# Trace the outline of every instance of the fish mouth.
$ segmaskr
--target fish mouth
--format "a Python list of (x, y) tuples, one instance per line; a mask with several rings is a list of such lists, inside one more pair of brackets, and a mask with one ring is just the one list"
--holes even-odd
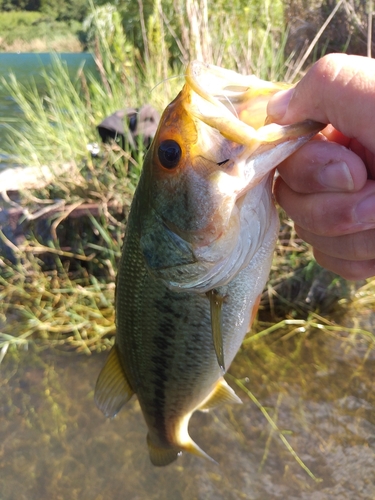
[[(265, 125), (267, 104), (271, 96), (280, 90), (287, 88), (286, 84), (266, 82), (252, 75), (248, 76), (240, 75), (232, 71), (194, 61), (188, 65), (186, 72), (186, 83), (179, 95), (167, 109), (164, 122), (165, 128), (160, 130), (159, 141), (169, 137), (170, 129), (179, 129), (175, 124), (179, 119), (183, 130), (190, 132), (185, 135), (188, 145), (185, 149), (188, 156), (187, 169), (180, 172), (179, 184), (173, 184), (166, 197), (163, 183), (163, 205), (160, 211), (155, 207), (154, 222), (148, 226), (148, 234), (142, 234), (141, 244), (150, 271), (170, 288), (176, 290), (188, 290), (203, 293), (215, 287), (225, 285), (248, 264), (272, 232), (269, 228), (274, 225), (271, 179), (272, 172), (279, 164), (322, 129), (325, 125), (310, 121), (284, 126), (272, 123)], [(177, 252), (172, 261), (160, 248), (174, 248)], [(199, 157), (206, 159), (200, 163)], [(176, 209), (180, 204), (184, 209)]]
[[(269, 100), (276, 92), (293, 86), (285, 83), (275, 83), (262, 80), (253, 75), (242, 75), (230, 70), (196, 61), (192, 61), (187, 67), (186, 76), (186, 82), (192, 90), (191, 97), (188, 107), (191, 114), (204, 123), (218, 130), (222, 136), (231, 141), (245, 146), (241, 153), (234, 158), (227, 158), (220, 162), (223, 164), (234, 159), (239, 163), (246, 158), (248, 165), (255, 156), (261, 156), (269, 150), (279, 145), (288, 143), (296, 146), (279, 148), (277, 154), (280, 159), (277, 163), (268, 168), (262, 168), (257, 177), (261, 179), (278, 164), (298, 148), (301, 142), (306, 142), (327, 125), (310, 120), (307, 120), (290, 125), (284, 126), (269, 122), (266, 109)], [(248, 184), (248, 190), (253, 186)]]

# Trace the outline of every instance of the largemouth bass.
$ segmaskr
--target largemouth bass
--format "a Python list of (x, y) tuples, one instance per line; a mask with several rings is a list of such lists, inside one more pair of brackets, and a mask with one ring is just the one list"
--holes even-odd
[(135, 392), (149, 430), (147, 440), (151, 462), (158, 466), (170, 464), (183, 450), (209, 459), (207, 454), (190, 438), (188, 431), (189, 420), (194, 411), (209, 409), (223, 402), (242, 402), (223, 378), (253, 320), (270, 268), (279, 226), (278, 217), (272, 198), (272, 178), (274, 168), (320, 130), (321, 124), (305, 122), (289, 126), (265, 125), (267, 99), (284, 86), (193, 61), (187, 68), (185, 86), (164, 112), (155, 137), (147, 153), (129, 216), (117, 281), (116, 304), (117, 332), (114, 346), (98, 379), (95, 392), (96, 403), (106, 416), (113, 417)]

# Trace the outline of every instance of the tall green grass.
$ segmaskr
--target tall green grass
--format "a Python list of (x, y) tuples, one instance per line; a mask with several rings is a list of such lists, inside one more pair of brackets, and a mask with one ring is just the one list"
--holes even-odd
[[(141, 168), (144, 152), (141, 148), (135, 158), (116, 145), (104, 147), (100, 158), (92, 158), (86, 147), (87, 143), (99, 140), (95, 127), (106, 116), (120, 108), (139, 106), (148, 101), (161, 111), (175, 96), (183, 84), (184, 62), (199, 55), (209, 62), (272, 80), (282, 80), (295, 73), (299, 54), (285, 54), (287, 32), (282, 23), (283, 13), (282, 4), (257, 3), (246, 5), (239, 1), (228, 7), (226, 3), (190, 2), (173, 2), (174, 10), (166, 10), (166, 4), (155, 0), (147, 18), (142, 7), (139, 13), (143, 48), (134, 45), (124, 31), (116, 10), (105, 6), (95, 9), (86, 23), (87, 37), (97, 63), (99, 78), (81, 72), (72, 80), (66, 67), (56, 54), (52, 71), (44, 74), (44, 93), (40, 95), (34, 83), (22, 85), (14, 77), (2, 82), (23, 112), (22, 128), (9, 126), (6, 142), (2, 146), (2, 152), (16, 158), (18, 163), (27, 166), (49, 166), (51, 170), (59, 173), (50, 185), (20, 194), (19, 206), (27, 207), (26, 218), (37, 202), (45, 206), (62, 199), (66, 208), (54, 216), (52, 227), (55, 235), (64, 235), (64, 242), (69, 241), (69, 248), (57, 237), (45, 244), (37, 234), (29, 237), (16, 251), (16, 262), (0, 259), (0, 349), (6, 350), (10, 345), (34, 342), (38, 344), (74, 348), (87, 352), (105, 347), (114, 333), (113, 312), (114, 281), (128, 211)], [(310, 314), (317, 313), (293, 292), (305, 282), (311, 287), (314, 280), (308, 247), (297, 240), (289, 222), (284, 221), (283, 243), (278, 246), (269, 286), (262, 302), (269, 312), (255, 325), (254, 334), (269, 335), (273, 320), (282, 324), (283, 335), (292, 335), (328, 326), (326, 322)], [(100, 206), (100, 217), (86, 216), (82, 227), (69, 221), (68, 211), (85, 203), (94, 203)], [(353, 296), (358, 304), (374, 307), (375, 280), (371, 281)], [(328, 286), (345, 302), (349, 295), (333, 280)], [(43, 263), (46, 255), (53, 260), (53, 271), (46, 271)], [(60, 174), (63, 165), (70, 166), (66, 174)], [(1, 233), (1, 240), (11, 246), (11, 242)], [(108, 207), (116, 207), (116, 216)], [(357, 324), (345, 328), (360, 328)], [(301, 268), (303, 275), (294, 273)]]

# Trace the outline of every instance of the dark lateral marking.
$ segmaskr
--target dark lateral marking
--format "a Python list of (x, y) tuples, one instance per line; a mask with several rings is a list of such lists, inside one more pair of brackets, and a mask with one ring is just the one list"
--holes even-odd
[(167, 303), (167, 298), (165, 295), (164, 300), (155, 301), (155, 305), (162, 310), (164, 309), (166, 315), (158, 325), (158, 331), (152, 341), (154, 355), (150, 358), (153, 364), (152, 369), (154, 376), (154, 380), (153, 384), (154, 394), (152, 412), (155, 419), (155, 425), (158, 430), (160, 437), (166, 437), (165, 407), (166, 395), (165, 396), (166, 386), (166, 382), (168, 378), (168, 373), (170, 369), (170, 361), (173, 357), (173, 352), (171, 352), (176, 335), (175, 326), (173, 322), (174, 311)]
[[(170, 341), (170, 337), (161, 337), (159, 336), (154, 339), (155, 346), (156, 345), (159, 351), (164, 351), (170, 347), (171, 343)], [(152, 359), (154, 362), (154, 359), (159, 358), (159, 356), (153, 356)]]
[(169, 314), (178, 319), (179, 318), (182, 316), (181, 313), (172, 308), (166, 301), (157, 301), (156, 300), (155, 305), (159, 312), (166, 314)]

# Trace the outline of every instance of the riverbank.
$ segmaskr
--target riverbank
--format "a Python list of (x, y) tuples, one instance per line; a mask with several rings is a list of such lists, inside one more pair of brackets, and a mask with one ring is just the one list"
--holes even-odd
[(82, 26), (80, 22), (76, 21), (65, 22), (53, 20), (47, 16), (39, 12), (11, 12), (0, 12), (0, 52), (80, 52), (85, 48), (80, 39), (82, 36)]
[(46, 36), (41, 38), (37, 38), (27, 41), (18, 37), (9, 43), (4, 38), (0, 37), (0, 52), (19, 53), (31, 53), (29, 52), (42, 53), (50, 52), (65, 53), (70, 52), (75, 53), (83, 51), (83, 46), (77, 37), (72, 34), (62, 35), (54, 40)]

